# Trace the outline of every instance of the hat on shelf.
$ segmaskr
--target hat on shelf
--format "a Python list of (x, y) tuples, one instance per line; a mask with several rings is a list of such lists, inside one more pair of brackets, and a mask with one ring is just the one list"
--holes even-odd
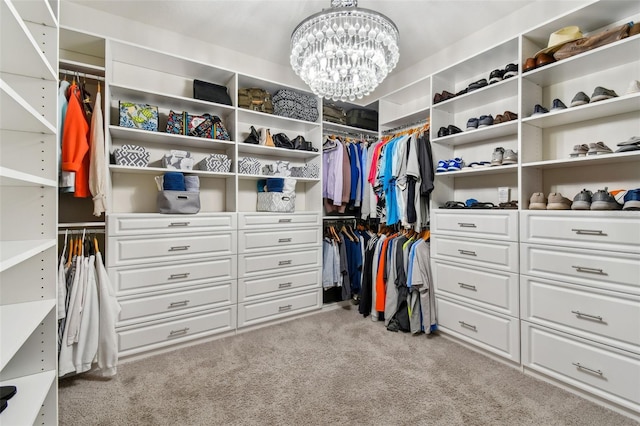
[(578, 26), (568, 26), (558, 30), (554, 32), (550, 35), (547, 47), (537, 52), (534, 57), (544, 53), (548, 54), (552, 54), (565, 44), (572, 41), (582, 38), (583, 36)]

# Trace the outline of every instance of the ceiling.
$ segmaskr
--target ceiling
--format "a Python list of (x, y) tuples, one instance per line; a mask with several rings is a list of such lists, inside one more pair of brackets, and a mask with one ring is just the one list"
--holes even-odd
[[(289, 42), (292, 31), (304, 18), (331, 6), (330, 0), (93, 0), (68, 0), (82, 5), (123, 17), (137, 19), (151, 25), (223, 46), (245, 54), (252, 55), (288, 67), (289, 63)], [(400, 59), (395, 72), (403, 70), (492, 23), (538, 0), (360, 0), (357, 6), (381, 12), (395, 22), (400, 32)]]

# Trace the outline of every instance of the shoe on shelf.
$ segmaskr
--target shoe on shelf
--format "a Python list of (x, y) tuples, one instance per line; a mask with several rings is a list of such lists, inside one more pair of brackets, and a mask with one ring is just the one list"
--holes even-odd
[(608, 192), (608, 188), (606, 186), (603, 190), (599, 190), (594, 193), (592, 197), (591, 210), (618, 210), (622, 208), (616, 201), (614, 197)]
[(536, 104), (534, 107), (534, 111), (532, 115), (529, 117), (534, 117), (539, 116), (545, 114), (549, 112), (548, 110), (539, 104)]
[(627, 95), (635, 93), (640, 92), (640, 81), (638, 80), (633, 80), (628, 85), (626, 93)]
[(478, 128), (479, 121), (478, 118), (469, 118), (467, 122), (466, 128), (467, 132), (469, 130), (473, 130)]
[(624, 204), (624, 197), (626, 196), (627, 190), (621, 189), (617, 190), (608, 191), (614, 198), (618, 204), (622, 207)]
[(440, 160), (438, 163), (437, 167), (436, 172), (444, 172), (448, 171), (448, 168), (449, 160)]
[(628, 190), (624, 198), (624, 205), (623, 210), (640, 210), (640, 188), (635, 188), (637, 189)]
[(494, 119), (494, 124), (499, 124), (508, 121), (502, 114), (498, 114)]
[(571, 205), (571, 210), (590, 210), (591, 206), (592, 198), (592, 192), (586, 189), (584, 189), (575, 196)]
[(534, 210), (546, 210), (547, 208), (547, 200), (543, 193), (539, 192), (533, 193), (530, 199), (529, 205), (529, 209)]
[(524, 63), (523, 66), (523, 72), (527, 72), (536, 68), (536, 62), (535, 58), (527, 58)]
[(502, 161), (502, 165), (517, 164), (518, 162), (518, 153), (510, 149), (506, 149), (504, 152)]
[(552, 107), (550, 111), (554, 112), (555, 111), (564, 110), (562, 109), (567, 109), (566, 105), (559, 99), (557, 98), (555, 99), (554, 99), (552, 103)]
[(468, 92), (468, 88), (464, 88), (466, 89), (463, 89), (455, 94), (455, 96), (458, 96), (466, 94)]
[(570, 210), (572, 206), (572, 201), (565, 197), (560, 193), (550, 193), (548, 197), (547, 210)]
[(503, 79), (506, 79), (517, 75), (518, 73), (518, 65), (513, 63), (511, 63), (506, 65), (504, 72)]
[(478, 128), (489, 126), (494, 124), (494, 120), (492, 115), (490, 114), (488, 115), (481, 115), (478, 122)]
[(493, 151), (491, 162), (490, 161), (491, 166), (497, 166), (502, 165), (503, 156), (505, 151), (502, 147), (498, 147)]
[(590, 102), (590, 98), (583, 92), (581, 91), (576, 94), (573, 98), (570, 104), (570, 107), (573, 107), (587, 104)]
[(481, 161), (477, 162), (472, 162), (472, 163), (468, 165), (468, 167), (475, 168), (482, 168), (490, 166), (490, 162), (488, 161)]
[(464, 163), (462, 159), (457, 157), (451, 160), (449, 160), (447, 170), (450, 171), (459, 171), (464, 167)]
[(617, 146), (622, 146), (639, 145), (640, 143), (640, 137), (636, 136), (633, 136), (628, 139), (628, 140), (618, 143)]
[(556, 62), (555, 58), (551, 55), (544, 53), (540, 53), (542, 54), (537, 55), (535, 59), (536, 63), (536, 68), (542, 67), (552, 63)]
[(505, 117), (505, 121), (509, 121), (516, 120), (518, 119), (518, 115), (515, 113), (510, 111), (505, 111), (503, 114), (504, 119)]
[(457, 134), (457, 133), (461, 133), (462, 131), (461, 129), (453, 125), (449, 125), (447, 128), (449, 136), (450, 135)]
[(443, 101), (448, 100), (456, 96), (452, 93), (445, 90), (442, 93), (442, 99)]
[(441, 93), (437, 93), (434, 95), (433, 102), (435, 104), (443, 101), (443, 97)]
[(589, 150), (589, 146), (586, 144), (581, 144), (577, 145), (574, 145), (573, 150), (570, 154), (570, 157), (581, 157), (586, 156)]
[(437, 134), (438, 137), (443, 137), (448, 135), (449, 133), (447, 128), (445, 127), (440, 127)]
[(489, 84), (492, 84), (497, 82), (502, 81), (505, 73), (505, 70), (499, 69), (495, 69), (490, 73), (489, 80)]
[(486, 79), (481, 79), (477, 81), (470, 84), (469, 85), (467, 89), (468, 92), (479, 89), (488, 85), (488, 83)]
[(597, 155), (613, 153), (613, 151), (606, 145), (604, 143), (600, 141), (601, 142), (593, 143), (589, 143), (589, 149), (587, 153), (587, 155)]
[(590, 101), (591, 103), (603, 100), (610, 99), (614, 97), (618, 97), (618, 96), (615, 91), (599, 86), (595, 88)]

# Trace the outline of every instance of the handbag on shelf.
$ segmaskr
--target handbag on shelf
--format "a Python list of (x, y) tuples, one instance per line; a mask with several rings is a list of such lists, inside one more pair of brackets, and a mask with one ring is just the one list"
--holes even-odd
[(228, 93), (227, 87), (207, 82), (200, 80), (194, 79), (193, 86), (193, 98), (227, 105), (232, 105), (231, 99)]
[(186, 129), (187, 135), (212, 139), (229, 141), (230, 137), (223, 124), (221, 119), (217, 116), (209, 114), (197, 115), (186, 114)]
[(294, 144), (285, 133), (278, 133), (273, 136), (274, 143), (276, 147), (289, 149), (293, 149), (294, 148)]
[(260, 88), (245, 88), (241, 89), (238, 89), (238, 107), (248, 109), (255, 111), (273, 114), (273, 105), (271, 95), (268, 91)]
[(119, 101), (119, 124), (121, 127), (125, 127), (157, 132), (158, 130), (158, 107), (152, 105)]
[(249, 135), (245, 138), (244, 142), (246, 143), (255, 144), (259, 144), (260, 142), (260, 136), (254, 126), (251, 126)]
[(274, 141), (270, 133), (270, 129), (261, 129), (260, 133), (259, 144), (261, 145), (274, 147), (275, 146)]
[(178, 113), (172, 110), (170, 110), (168, 117), (166, 128), (166, 133), (183, 135), (186, 134), (184, 124), (186, 120), (186, 113), (184, 112)]

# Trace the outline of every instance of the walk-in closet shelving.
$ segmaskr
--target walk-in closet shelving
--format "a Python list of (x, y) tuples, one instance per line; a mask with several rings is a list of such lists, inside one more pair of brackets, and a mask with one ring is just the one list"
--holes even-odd
[(430, 117), (431, 95), (431, 77), (425, 77), (394, 92), (385, 96), (379, 100), (379, 127), (383, 131), (412, 122), (420, 120), (425, 120)]
[(0, 48), (0, 89), (2, 117), (0, 121), (0, 208), (2, 223), (0, 230), (0, 332), (3, 342), (0, 349), (0, 384), (17, 386), (17, 393), (9, 402), (0, 419), (3, 424), (55, 424), (57, 420), (57, 388), (55, 380), (57, 367), (56, 269), (57, 175), (57, 77), (58, 35), (57, 4), (46, 1), (18, 2), (2, 0), (0, 13), (3, 35)]

